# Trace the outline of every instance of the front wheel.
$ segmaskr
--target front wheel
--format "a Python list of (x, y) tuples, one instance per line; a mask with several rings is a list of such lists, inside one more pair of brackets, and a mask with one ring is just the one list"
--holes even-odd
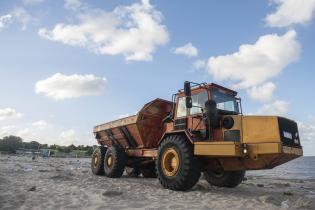
[(206, 170), (204, 173), (205, 178), (209, 184), (219, 187), (222, 187), (233, 188), (237, 186), (243, 181), (245, 174), (245, 170), (237, 171), (226, 171), (220, 170), (222, 171), (216, 171)]
[(164, 188), (179, 191), (183, 191), (191, 189), (198, 181), (201, 174), (199, 165), (193, 153), (193, 145), (187, 140), (185, 136), (179, 135), (172, 135), (165, 138), (158, 148), (158, 156), (156, 162), (156, 168), (157, 174), (159, 181)]

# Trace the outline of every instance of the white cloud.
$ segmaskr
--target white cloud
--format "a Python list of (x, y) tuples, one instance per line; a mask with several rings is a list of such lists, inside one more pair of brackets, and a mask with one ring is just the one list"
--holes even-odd
[(193, 57), (198, 55), (198, 51), (196, 47), (191, 44), (193, 43), (187, 43), (187, 44), (181, 47), (176, 48), (174, 51), (175, 54), (179, 54), (188, 56), (189, 57)]
[(75, 130), (71, 129), (68, 130), (64, 131), (60, 134), (61, 139), (62, 138), (73, 138), (74, 137), (76, 133)]
[(16, 135), (20, 137), (24, 140), (29, 141), (40, 141), (40, 140), (38, 136), (35, 131), (35, 130), (29, 128), (25, 128), (23, 129), (18, 131)]
[(315, 143), (315, 127), (314, 122), (309, 123), (299, 122), (298, 121), (298, 125), (300, 137), (302, 144), (303, 142), (308, 143)]
[(193, 68), (195, 69), (199, 69), (197, 70), (202, 69), (206, 68), (207, 64), (207, 62), (205, 60), (200, 59), (196, 60), (193, 64)]
[[(20, 126), (13, 125), (1, 128), (2, 132), (7, 136), (9, 135), (13, 135), (21, 137), (24, 141), (37, 141), (43, 144), (46, 143), (50, 143), (53, 138), (51, 138), (51, 134), (49, 129), (47, 128), (51, 128), (51, 125), (47, 123), (47, 122), (43, 120), (39, 120), (30, 124), (28, 123), (24, 125), (24, 126), (20, 124)], [(5, 130), (6, 132), (3, 131)]]
[(35, 129), (43, 130), (51, 126), (50, 125), (49, 123), (48, 123), (44, 120), (38, 120), (40, 121), (33, 122), (32, 125)]
[(15, 7), (9, 14), (1, 16), (0, 19), (0, 30), (6, 27), (10, 24), (14, 22), (19, 22), (22, 26), (22, 30), (26, 30), (28, 24), (35, 20), (24, 8), (20, 7)]
[(12, 131), (16, 128), (15, 127), (14, 125), (9, 125), (7, 126), (1, 127), (0, 130), (0, 138), (4, 138), (3, 137), (11, 135)]
[(61, 132), (61, 133), (59, 136), (57, 144), (62, 145), (72, 145), (70, 144), (79, 145), (92, 145), (96, 143), (95, 139), (93, 139), (92, 135), (89, 133), (77, 133), (76, 130), (72, 129), (68, 129)]
[(273, 93), (276, 88), (275, 83), (274, 85), (271, 81), (260, 86), (255, 86), (250, 89), (247, 90), (247, 92), (251, 99), (258, 101), (265, 102), (269, 101), (272, 99)]
[(13, 119), (20, 118), (24, 115), (22, 114), (17, 112), (15, 109), (11, 108), (3, 108), (5, 109), (0, 109), (0, 121), (3, 120)]
[(278, 5), (277, 10), (273, 13), (267, 15), (265, 19), (268, 25), (272, 27), (285, 27), (290, 26), (296, 24), (305, 24), (311, 21), (312, 18), (314, 14), (315, 8), (315, 0), (270, 0), (274, 3)]
[(84, 47), (91, 50), (96, 53), (111, 55), (124, 55), (126, 60), (143, 61), (147, 61), (152, 60), (152, 54), (155, 50), (157, 46), (165, 44), (168, 42), (168, 32), (165, 26), (161, 25), (162, 19), (162, 13), (158, 11), (150, 4), (149, 0), (142, 0), (141, 3), (135, 3), (129, 6), (118, 6), (113, 11), (108, 12), (98, 9), (87, 11), (78, 15), (77, 20), (78, 24), (71, 24), (59, 23), (51, 30), (42, 27), (39, 31), (40, 36), (49, 40), (61, 42), (68, 45)]
[(12, 16), (11, 14), (7, 14), (7, 15), (0, 16), (0, 31), (4, 28), (8, 26), (12, 20)]
[(281, 36), (274, 34), (262, 35), (255, 44), (244, 44), (239, 47), (239, 51), (232, 54), (214, 57), (210, 57), (208, 61), (208, 70), (211, 75), (213, 75), (214, 79), (218, 81), (229, 80), (234, 82), (234, 88), (250, 88), (261, 84), (275, 77), (282, 72), (287, 65), (298, 60), (300, 53), (300, 45), (296, 39), (296, 32), (292, 30)]
[(3, 137), (12, 135), (21, 137), (23, 140), (24, 141), (36, 141), (40, 140), (36, 132), (39, 130), (32, 129), (27, 127), (25, 128), (21, 128), (15, 125), (8, 125), (10, 126), (5, 126), (0, 128), (0, 138), (4, 138)]
[(104, 89), (106, 84), (107, 80), (104, 78), (97, 77), (93, 75), (80, 75), (76, 74), (70, 75), (64, 75), (60, 73), (57, 73), (52, 76), (44, 80), (39, 80), (36, 84), (35, 90), (37, 94), (42, 94), (57, 100), (60, 100), (70, 98), (76, 98), (84, 96), (93, 96), (100, 95)]
[(16, 7), (11, 13), (14, 18), (22, 25), (22, 30), (25, 30), (30, 22), (34, 20), (33, 19), (31, 16), (24, 8), (20, 7)]
[(81, 1), (79, 0), (65, 0), (64, 3), (64, 7), (69, 10), (77, 10), (81, 5)]
[(23, 3), (27, 5), (39, 4), (40, 3), (44, 2), (44, 0), (23, 0)]
[(11, 135), (18, 136), (22, 138), (26, 142), (33, 141), (37, 141), (42, 144), (46, 144), (53, 145), (51, 144), (66, 145), (74, 144), (77, 145), (92, 145), (96, 143), (96, 142), (91, 133), (86, 131), (78, 133), (73, 129), (66, 129), (62, 126), (60, 127), (51, 125), (44, 120), (40, 120), (32, 123), (20, 123), (16, 125), (5, 125), (0, 128), (0, 138)]
[(77, 139), (75, 130), (71, 129), (64, 131), (60, 134), (60, 144), (63, 145), (68, 145), (75, 144)]
[(262, 115), (286, 115), (288, 111), (288, 106), (290, 105), (286, 102), (281, 100), (277, 100), (272, 103), (263, 105), (255, 114)]

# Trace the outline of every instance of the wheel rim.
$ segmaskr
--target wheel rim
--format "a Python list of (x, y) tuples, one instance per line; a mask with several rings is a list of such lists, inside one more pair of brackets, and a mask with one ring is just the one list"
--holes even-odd
[(162, 157), (162, 168), (163, 172), (166, 176), (170, 177), (174, 176), (177, 172), (180, 164), (179, 157), (179, 156), (175, 149), (171, 148), (168, 148), (164, 153)]
[(96, 167), (98, 163), (98, 161), (99, 159), (97, 154), (93, 156), (93, 166)]
[(107, 166), (110, 167), (111, 167), (113, 163), (113, 159), (112, 155), (109, 155), (107, 159)]

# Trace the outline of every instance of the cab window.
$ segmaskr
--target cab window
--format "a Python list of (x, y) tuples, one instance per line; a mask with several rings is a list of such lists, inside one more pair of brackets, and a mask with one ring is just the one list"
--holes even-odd
[[(193, 106), (192, 108), (188, 110), (189, 115), (197, 114), (203, 112), (201, 111), (201, 107), (203, 108), (205, 107), (205, 103), (208, 99), (208, 95), (207, 91), (204, 91), (197, 94), (193, 95), (192, 96), (192, 102)], [(187, 115), (186, 102), (186, 97), (180, 97), (178, 100), (178, 104), (176, 116), (179, 117), (183, 117)]]
[(229, 95), (225, 93), (218, 91), (220, 90), (212, 89), (211, 92), (213, 100), (215, 100), (217, 104), (217, 108), (221, 110), (236, 112), (238, 113), (239, 111), (237, 102), (235, 96)]
[(182, 117), (186, 116), (187, 112), (186, 114), (186, 105), (185, 98), (187, 97), (180, 97), (178, 101), (177, 112), (176, 116), (178, 117)]
[(204, 91), (197, 94), (193, 95), (192, 96), (192, 102), (193, 106), (190, 110), (190, 114), (192, 115), (195, 114), (202, 113), (202, 112), (201, 108), (203, 108), (205, 107), (205, 103), (208, 99), (208, 95), (206, 91)]

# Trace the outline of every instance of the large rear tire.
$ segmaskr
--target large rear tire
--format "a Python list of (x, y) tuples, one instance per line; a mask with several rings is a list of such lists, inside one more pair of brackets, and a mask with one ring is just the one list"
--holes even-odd
[(99, 147), (95, 149), (92, 155), (91, 164), (91, 169), (93, 174), (98, 175), (104, 175), (104, 158), (107, 148), (103, 146), (99, 146)]
[(164, 188), (173, 190), (178, 191), (185, 191), (191, 189), (198, 181), (201, 175), (200, 170), (199, 164), (195, 157), (193, 153), (193, 145), (187, 140), (185, 136), (179, 135), (172, 135), (165, 138), (158, 148), (158, 156), (156, 162), (156, 168), (157, 174), (159, 181)]
[(107, 149), (104, 159), (104, 167), (105, 175), (108, 177), (113, 178), (117, 178), (121, 177), (124, 171), (126, 164), (126, 156), (125, 152), (122, 148), (117, 145), (113, 145)]
[(237, 186), (243, 181), (245, 174), (245, 170), (237, 171), (223, 171), (217, 172), (209, 170), (207, 170), (204, 172), (204, 176), (208, 183), (215, 186), (220, 187), (222, 187), (233, 188)]

